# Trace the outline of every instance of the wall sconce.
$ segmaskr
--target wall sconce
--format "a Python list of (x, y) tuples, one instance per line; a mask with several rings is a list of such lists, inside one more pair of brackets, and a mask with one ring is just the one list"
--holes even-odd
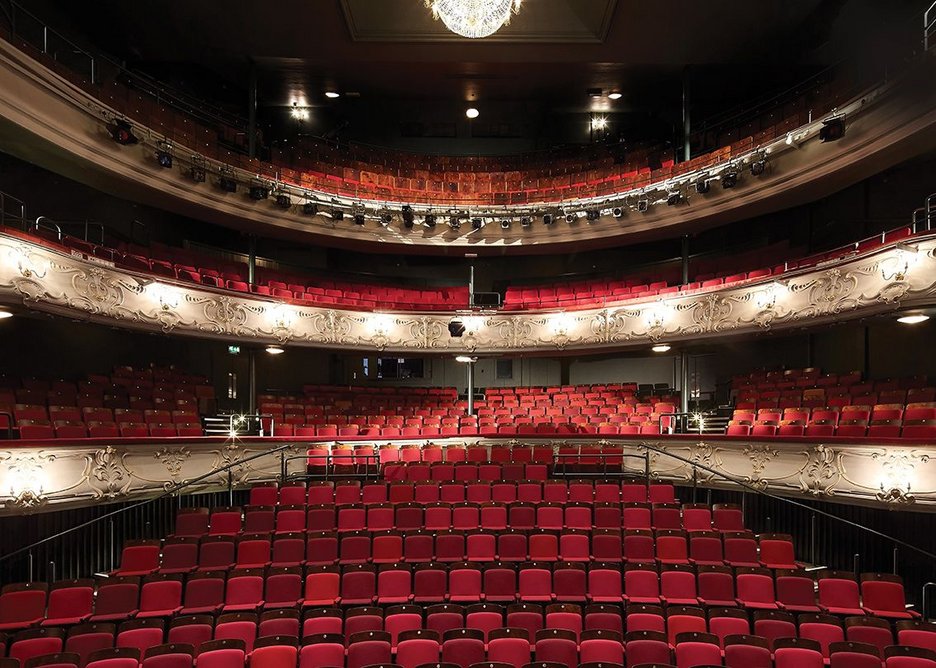
[(180, 293), (176, 290), (169, 286), (158, 283), (151, 283), (148, 287), (148, 291), (154, 300), (159, 303), (161, 310), (166, 311), (172, 310), (178, 308), (180, 301)]
[(563, 313), (559, 313), (550, 316), (548, 322), (549, 328), (553, 335), (558, 336), (564, 336), (568, 335), (569, 331), (575, 327), (575, 320), (573, 316)]
[(755, 293), (755, 304), (758, 310), (770, 310), (775, 307), (778, 297), (785, 295), (788, 289), (784, 284), (778, 282), (774, 282)]
[(480, 316), (472, 316), (462, 316), (458, 318), (462, 323), (464, 327), (464, 334), (469, 335), (477, 334), (485, 325), (485, 318)]
[(893, 281), (900, 282), (906, 280), (907, 276), (912, 268), (916, 263), (918, 258), (918, 249), (911, 246), (898, 246), (895, 251), (893, 256), (882, 260), (881, 264), (882, 278), (886, 281)]
[(295, 320), (296, 315), (293, 309), (285, 305), (277, 305), (270, 309), (269, 314), (270, 320), (276, 329), (289, 329)]
[(659, 329), (664, 327), (667, 321), (672, 316), (672, 308), (664, 302), (661, 302), (655, 306), (648, 309), (645, 315), (646, 322), (648, 329)]
[(370, 317), (368, 321), (370, 332), (375, 335), (386, 335), (393, 325), (394, 320), (391, 316), (380, 314), (375, 314)]
[(44, 259), (33, 259), (30, 252), (24, 249), (18, 248), (10, 248), (6, 255), (6, 262), (10, 267), (14, 269), (24, 278), (36, 278), (40, 279), (44, 278), (48, 270), (49, 262)]
[(14, 504), (24, 507), (34, 507), (39, 505), (43, 502), (44, 486), (42, 462), (35, 462), (27, 459), (14, 462), (9, 468), (8, 487), (11, 498)]

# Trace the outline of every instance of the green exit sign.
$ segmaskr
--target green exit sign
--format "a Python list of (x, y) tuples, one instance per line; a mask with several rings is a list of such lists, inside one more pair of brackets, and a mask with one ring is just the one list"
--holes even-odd
[(228, 348), (228, 352), (232, 355), (238, 355), (240, 352), (240, 347), (235, 345), (230, 345)]

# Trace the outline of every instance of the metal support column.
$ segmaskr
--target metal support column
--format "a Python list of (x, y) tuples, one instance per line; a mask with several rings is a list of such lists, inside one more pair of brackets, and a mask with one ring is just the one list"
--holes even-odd
[(684, 162), (688, 162), (691, 158), (690, 135), (690, 68), (687, 64), (683, 71), (682, 90), (682, 110), (683, 132), (683, 154), (682, 158)]
[(256, 117), (258, 92), (257, 73), (257, 68), (256, 63), (251, 63), (248, 87), (248, 154), (251, 159), (257, 157), (257, 148), (256, 144), (257, 128), (257, 121)]
[(470, 362), (466, 364), (467, 370), (467, 401), (468, 403), (467, 408), (469, 417), (474, 415), (474, 370), (475, 362)]
[(248, 412), (254, 415), (257, 411), (257, 406), (256, 399), (257, 395), (256, 380), (256, 350), (251, 347), (248, 351), (248, 401), (249, 405)]
[(689, 235), (684, 235), (681, 240), (681, 258), (682, 282), (684, 285), (689, 283)]
[(469, 305), (474, 307), (475, 283), (475, 269), (473, 263), (469, 267)]
[(690, 355), (685, 351), (680, 352), (680, 412), (684, 414), (689, 412), (689, 385), (690, 381), (689, 366)]
[(248, 266), (248, 282), (251, 288), (253, 288), (255, 284), (256, 272), (256, 235), (249, 235)]

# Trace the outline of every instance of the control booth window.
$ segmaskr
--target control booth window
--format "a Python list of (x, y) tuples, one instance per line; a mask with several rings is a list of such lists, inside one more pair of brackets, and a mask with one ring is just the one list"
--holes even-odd
[(376, 359), (376, 379), (396, 379), (400, 380), (424, 378), (424, 360), (420, 358), (411, 358), (381, 357)]

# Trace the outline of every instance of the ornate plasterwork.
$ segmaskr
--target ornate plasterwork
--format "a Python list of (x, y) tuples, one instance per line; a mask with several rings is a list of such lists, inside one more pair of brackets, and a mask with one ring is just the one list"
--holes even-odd
[[(875, 505), (911, 505), (920, 510), (936, 510), (936, 446), (898, 446), (856, 442), (816, 443), (690, 436), (676, 436), (652, 440), (617, 438), (590, 439), (569, 437), (559, 439), (518, 437), (508, 440), (477, 437), (432, 439), (434, 445), (486, 445), (495, 443), (518, 447), (544, 443), (562, 449), (599, 445), (603, 448), (619, 446), (626, 455), (625, 464), (635, 475), (643, 475), (648, 448), (653, 476), (689, 486), (694, 481), (703, 486), (735, 489), (742, 485), (786, 496)], [(189, 492), (225, 489), (230, 484), (238, 487), (279, 478), (283, 460), (278, 452), (236, 465), (227, 471), (211, 475), (212, 470), (267, 451), (283, 442), (260, 439), (225, 440), (205, 438), (166, 444), (157, 440), (135, 443), (55, 443), (40, 447), (10, 447), (0, 451), (0, 514), (151, 497), (186, 481), (207, 477), (189, 488)], [(302, 472), (307, 443), (298, 442), (285, 452), (287, 473)], [(394, 440), (393, 445), (428, 444), (425, 440)]]
[[(232, 294), (180, 282), (171, 282), (100, 264), (78, 253), (66, 254), (15, 237), (0, 235), (0, 300), (34, 309), (139, 329), (271, 343), (358, 350), (491, 353), (616, 348), (719, 335), (753, 333), (872, 314), (931, 301), (936, 290), (936, 235), (913, 239), (913, 247), (895, 245), (775, 279), (743, 282), (725, 288), (565, 312), (500, 312), (469, 316), (454, 313), (364, 312), (275, 301), (247, 294)], [(447, 324), (457, 316), (467, 325), (463, 338), (451, 338)]]

